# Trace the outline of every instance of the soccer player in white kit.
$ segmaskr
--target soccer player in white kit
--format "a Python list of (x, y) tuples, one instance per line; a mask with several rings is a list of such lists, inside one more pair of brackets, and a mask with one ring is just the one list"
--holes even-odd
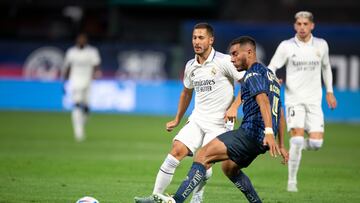
[[(294, 27), (296, 31), (295, 37), (281, 42), (276, 51), (268, 67), (274, 72), (278, 69), (286, 65), (286, 79), (285, 102), (287, 118), (287, 127), (291, 134), (290, 142), (288, 172), (288, 183), (287, 190), (291, 192), (297, 192), (297, 174), (299, 167), (301, 158), (302, 150), (317, 150), (321, 148), (323, 143), (324, 127), (324, 120), (321, 105), (322, 95), (321, 72), (326, 90), (326, 98), (329, 108), (334, 109), (337, 105), (336, 99), (333, 93), (332, 80), (332, 73), (329, 60), (329, 50), (327, 42), (323, 39), (315, 37), (311, 33), (315, 26), (312, 13), (305, 11), (296, 12)], [(305, 131), (310, 136), (304, 140)]]
[(100, 71), (99, 69), (101, 60), (97, 48), (94, 47), (87, 44), (88, 40), (86, 35), (82, 33), (78, 35), (76, 41), (76, 45), (68, 49), (65, 56), (64, 67), (65, 78), (69, 80), (70, 89), (74, 106), (72, 112), (72, 120), (75, 137), (76, 141), (83, 141), (85, 138), (85, 131), (84, 129), (89, 111), (88, 99), (90, 88), (91, 83), (94, 77), (100, 75)]
[[(187, 156), (195, 153), (197, 149), (206, 144), (219, 135), (227, 131), (225, 120), (235, 121), (238, 108), (241, 103), (240, 93), (234, 101), (234, 81), (238, 81), (242, 79), (244, 72), (238, 72), (231, 62), (230, 56), (216, 51), (212, 47), (214, 40), (213, 28), (208, 23), (199, 23), (194, 26), (192, 38), (192, 42), (195, 54), (195, 58), (187, 62), (185, 69), (183, 82), (184, 87), (180, 96), (177, 113), (174, 119), (166, 124), (167, 131), (172, 131), (180, 122), (192, 98), (193, 91), (195, 91), (195, 106), (187, 122), (174, 138), (172, 148), (170, 152), (165, 159), (158, 172), (153, 190), (153, 194), (158, 193), (163, 193), (171, 181), (174, 173), (181, 160)], [(195, 203), (202, 202), (205, 182), (204, 180), (194, 191), (191, 203)], [(135, 202), (142, 203), (153, 202), (153, 196), (143, 198), (135, 197)], [(206, 179), (209, 179), (212, 173), (211, 167), (206, 173)]]

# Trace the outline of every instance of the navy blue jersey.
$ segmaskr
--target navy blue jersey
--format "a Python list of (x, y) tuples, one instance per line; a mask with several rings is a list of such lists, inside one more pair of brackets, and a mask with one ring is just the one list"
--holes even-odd
[(256, 101), (256, 95), (262, 93), (266, 93), (269, 98), (272, 118), (272, 127), (276, 137), (278, 130), (280, 115), (280, 110), (281, 106), (280, 97), (280, 88), (279, 81), (270, 69), (259, 63), (255, 63), (247, 70), (244, 76), (244, 80), (241, 86), (241, 95), (244, 102), (243, 107), (243, 111), (244, 115), (242, 123), (240, 127), (245, 131), (247, 135), (256, 138), (257, 141), (262, 144), (264, 137), (264, 122), (260, 110), (260, 108)]

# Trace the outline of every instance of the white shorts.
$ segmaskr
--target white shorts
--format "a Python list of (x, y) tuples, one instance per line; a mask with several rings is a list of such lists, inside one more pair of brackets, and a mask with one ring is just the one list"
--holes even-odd
[(82, 88), (78, 88), (75, 87), (71, 88), (71, 96), (74, 103), (74, 104), (78, 103), (83, 104), (88, 104), (89, 91), (89, 87)]
[(320, 105), (310, 104), (298, 104), (294, 105), (286, 105), (287, 128), (289, 132), (292, 128), (303, 128), (307, 133), (316, 132), (324, 132), (324, 118), (322, 109)]
[(214, 124), (206, 122), (200, 122), (198, 121), (196, 122), (190, 119), (183, 127), (174, 138), (174, 140), (177, 140), (185, 144), (192, 153), (192, 155), (201, 147), (205, 145), (215, 138), (219, 135), (227, 131), (224, 124)]

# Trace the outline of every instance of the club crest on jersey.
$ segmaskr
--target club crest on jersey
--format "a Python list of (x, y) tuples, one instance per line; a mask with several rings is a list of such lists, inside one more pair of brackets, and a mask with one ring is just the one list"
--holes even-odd
[(321, 54), (319, 50), (316, 50), (316, 55), (319, 59), (321, 56)]
[(217, 72), (214, 66), (211, 71), (211, 73), (214, 77), (215, 76)]

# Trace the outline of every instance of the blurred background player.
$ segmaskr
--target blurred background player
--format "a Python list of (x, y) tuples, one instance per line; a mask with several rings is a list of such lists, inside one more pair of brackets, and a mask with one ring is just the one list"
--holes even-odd
[[(286, 81), (285, 102), (287, 118), (287, 126), (291, 136), (290, 141), (288, 173), (288, 185), (287, 190), (291, 192), (297, 192), (297, 174), (301, 158), (302, 150), (316, 150), (320, 149), (323, 143), (324, 123), (324, 119), (321, 106), (322, 95), (321, 72), (326, 89), (326, 100), (329, 108), (333, 109), (337, 107), (337, 102), (333, 93), (332, 80), (332, 73), (329, 58), (329, 50), (327, 42), (323, 39), (315, 37), (311, 34), (314, 27), (313, 13), (306, 11), (301, 11), (295, 14), (295, 21), (294, 26), (296, 33), (295, 37), (281, 42), (270, 62), (269, 67), (274, 72), (278, 69), (286, 65)], [(304, 140), (304, 134), (305, 130), (310, 137)]]
[[(245, 116), (239, 129), (227, 132), (219, 136), (203, 147), (197, 153), (192, 166), (186, 178), (173, 197), (168, 197), (161, 194), (155, 194), (154, 198), (156, 202), (167, 203), (182, 203), (191, 193), (194, 187), (200, 183), (205, 177), (206, 171), (213, 163), (220, 161), (224, 161), (222, 166), (225, 173), (228, 177), (245, 196), (252, 203), (262, 203), (249, 178), (245, 175), (241, 169), (247, 167), (258, 155), (264, 154), (268, 149), (272, 157), (281, 154), (283, 158), (283, 163), (287, 163), (288, 155), (283, 142), (285, 123), (281, 106), (280, 97), (280, 85), (278, 79), (268, 68), (257, 62), (256, 57), (256, 43), (251, 37), (243, 36), (232, 41), (230, 45), (231, 60), (235, 66), (239, 71), (247, 70), (242, 84), (241, 97), (244, 101), (243, 111)], [(276, 144), (275, 139), (277, 134), (279, 134), (279, 145)]]
[[(231, 63), (229, 56), (216, 51), (213, 49), (214, 35), (213, 27), (206, 23), (200, 23), (195, 25), (193, 29), (192, 42), (195, 54), (195, 58), (187, 62), (183, 81), (184, 87), (180, 97), (177, 113), (174, 119), (166, 124), (166, 129), (170, 132), (179, 124), (191, 101), (193, 92), (195, 89), (195, 107), (185, 126), (179, 132), (174, 139), (172, 148), (161, 166), (156, 179), (153, 194), (158, 193), (163, 193), (171, 181), (174, 173), (181, 160), (189, 155), (195, 154), (196, 150), (209, 142), (217, 136), (227, 131), (225, 124), (225, 120), (235, 121), (238, 108), (241, 103), (240, 95), (237, 96), (234, 102), (234, 80), (237, 81), (241, 80), (244, 74), (237, 71)], [(194, 203), (202, 202), (205, 182), (210, 178), (213, 169), (209, 168), (206, 173), (206, 177), (202, 183), (196, 188), (191, 202)], [(142, 198), (135, 197), (135, 202), (140, 203), (153, 202), (153, 196)]]
[(88, 100), (90, 88), (91, 83), (94, 77), (100, 77), (101, 74), (100, 69), (100, 64), (101, 60), (97, 48), (89, 45), (87, 35), (82, 33), (77, 36), (76, 41), (76, 45), (70, 48), (66, 52), (64, 66), (65, 79), (69, 80), (70, 89), (72, 98), (74, 104), (72, 112), (72, 120), (75, 137), (76, 141), (83, 141), (85, 138), (85, 132), (84, 128), (86, 123), (89, 110)]

